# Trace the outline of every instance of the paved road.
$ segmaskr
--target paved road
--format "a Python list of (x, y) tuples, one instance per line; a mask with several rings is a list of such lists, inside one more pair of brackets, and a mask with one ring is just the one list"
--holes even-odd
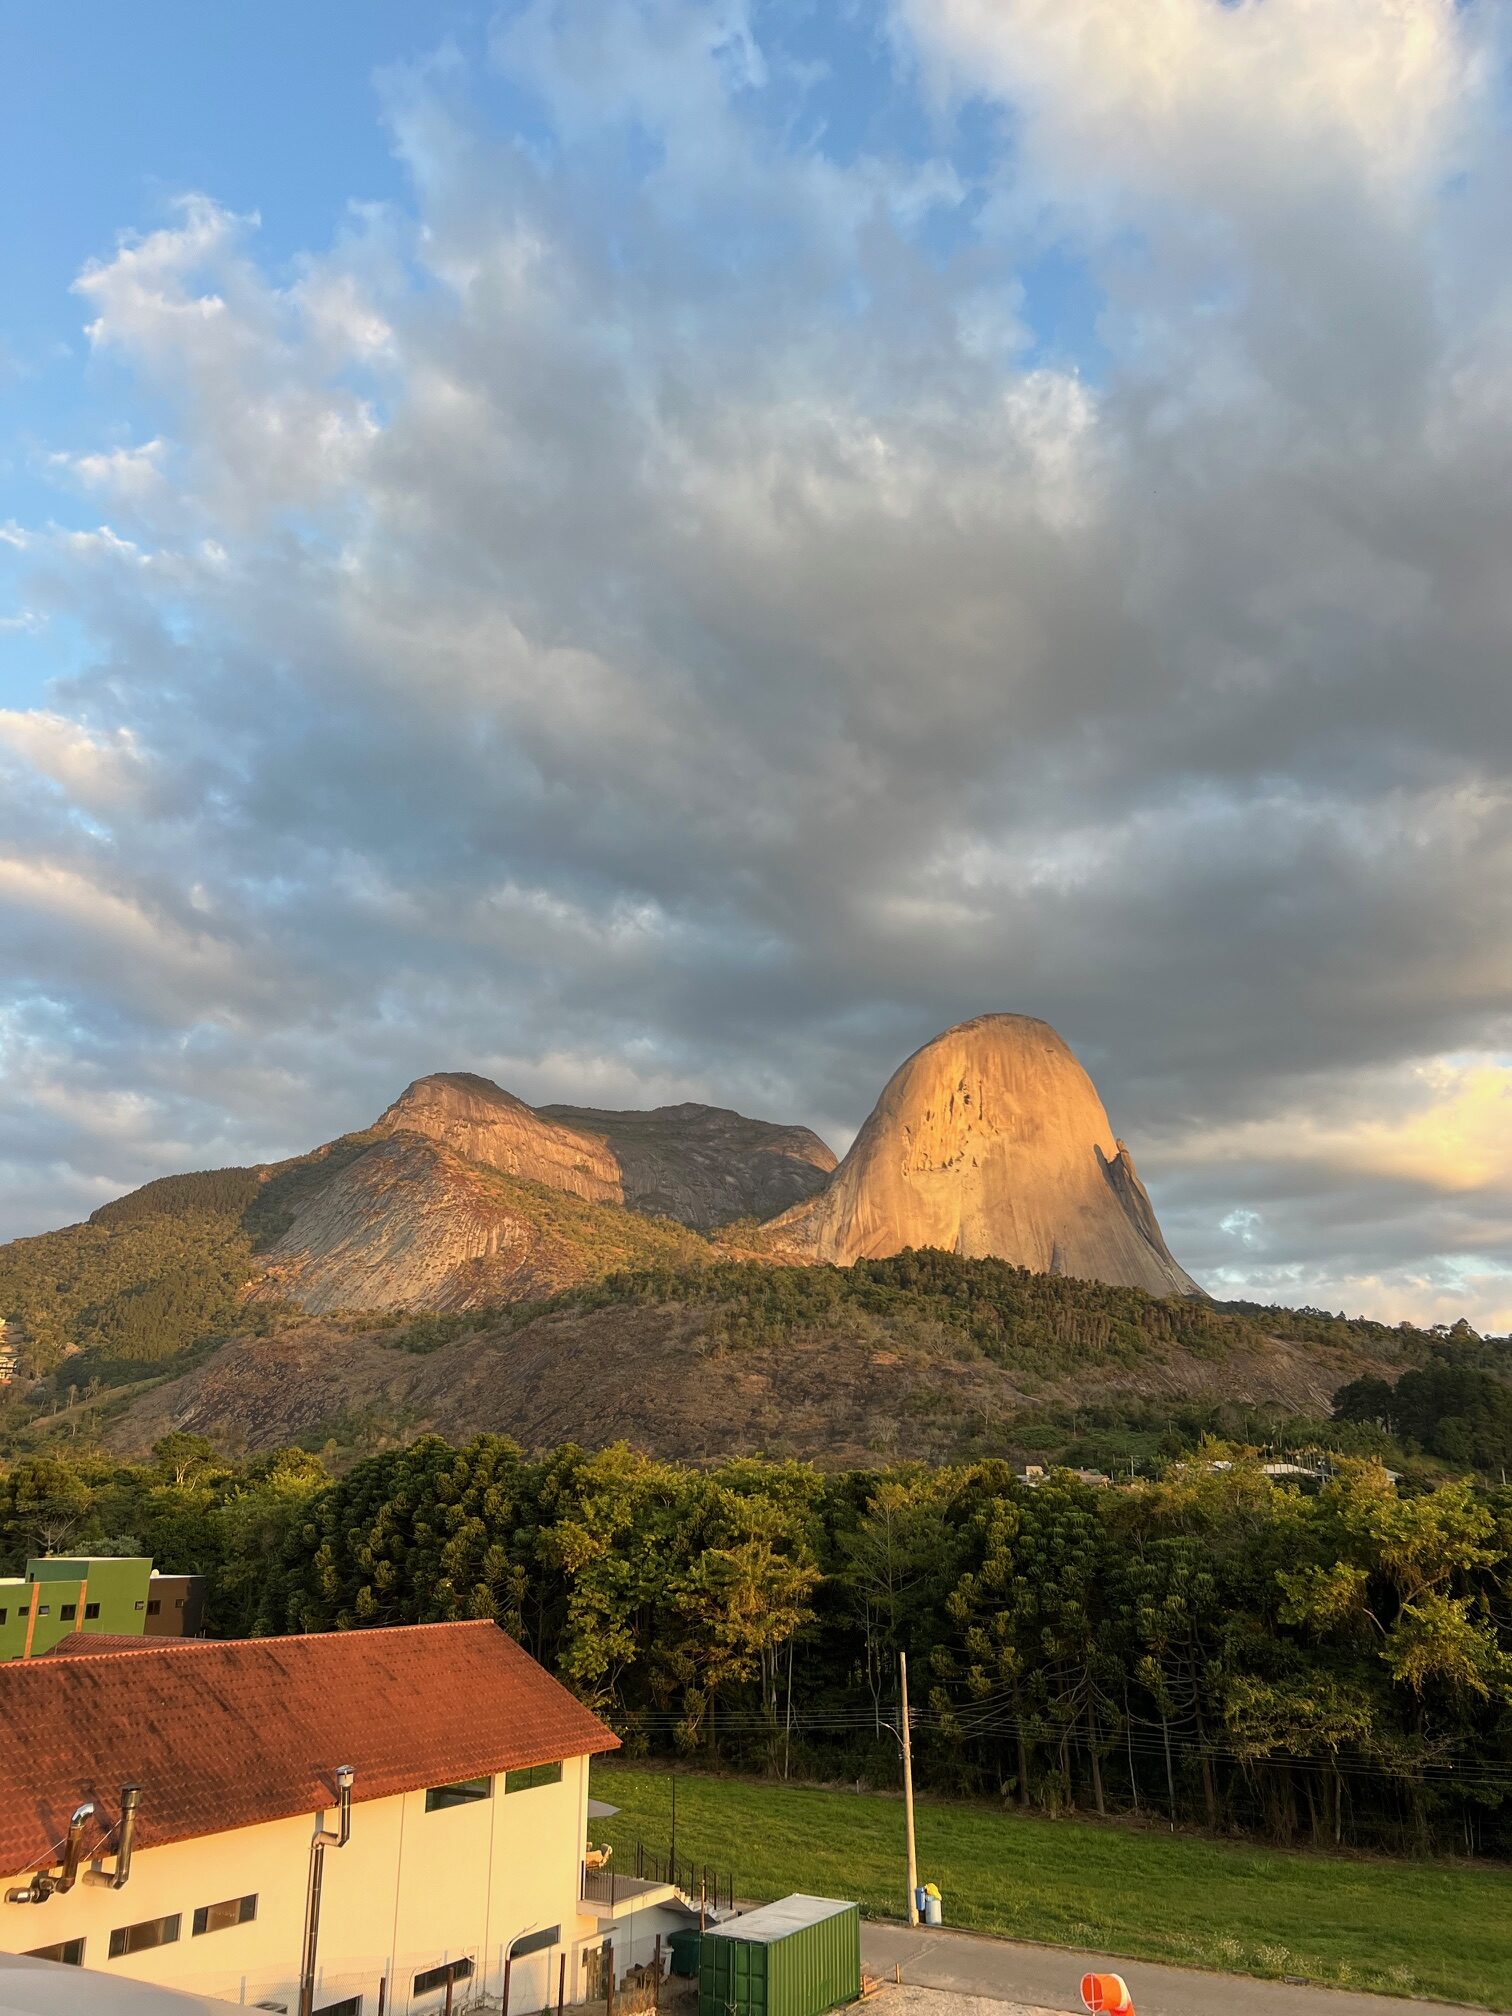
[(1408, 2016), (1411, 2011), (1441, 2013), (1450, 2005), (1202, 1972), (1139, 1961), (1023, 1944), (943, 1929), (925, 1931), (869, 1921), (862, 1923), (862, 1962), (872, 1973), (890, 1976), (896, 1962), (906, 1983), (1056, 2010), (1080, 2010), (1079, 1981), (1084, 1971), (1116, 1971), (1125, 1977), (1139, 2016)]

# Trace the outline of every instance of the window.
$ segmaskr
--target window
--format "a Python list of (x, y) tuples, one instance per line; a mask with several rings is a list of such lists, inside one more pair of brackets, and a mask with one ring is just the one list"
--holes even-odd
[(134, 1609), (139, 1612), (144, 1609), (144, 1602), (141, 1598), (134, 1602)]
[(363, 1997), (359, 1994), (345, 1999), (339, 2002), (323, 2005), (315, 2011), (315, 2016), (362, 2016)]
[(85, 1620), (98, 1619), (100, 1612), (100, 1606), (98, 1602), (85, 1604)]
[(194, 1937), (255, 1920), (258, 1899), (256, 1893), (238, 1898), (199, 1907), (194, 1912), (192, 1931)]
[(109, 1957), (115, 1958), (176, 1942), (180, 1937), (181, 1917), (179, 1913), (164, 1917), (142, 1921), (136, 1924), (114, 1929), (110, 1934)]
[(62, 1621), (74, 1621), (77, 1617), (77, 1602), (65, 1603), (60, 1606), (60, 1617)]
[(80, 1937), (37, 1949), (31, 1949), (25, 1957), (34, 1957), (65, 1965), (82, 1966), (85, 1947), (84, 1937)]
[(560, 1929), (559, 1924), (520, 1936), (510, 1948), (511, 1955), (516, 1958), (554, 1947), (560, 1943)]
[(470, 1979), (473, 1972), (473, 1963), (471, 1958), (464, 1957), (424, 1971), (414, 1977), (412, 1992), (415, 1997), (446, 1988), (447, 1983)]
[(485, 1777), (426, 1789), (425, 1808), (427, 1812), (463, 1805), (488, 1798), (491, 1794), (491, 1779)]
[(562, 1777), (562, 1763), (558, 1761), (507, 1772), (505, 1776), (505, 1793), (512, 1793), (560, 1782)]
[(50, 1615), (50, 1605), (38, 1604), (36, 1610), (37, 1617), (45, 1617)]
[(7, 1620), (7, 1610), (4, 1606), (0, 1606), (0, 1626), (3, 1626)]
[(185, 1607), (185, 1599), (181, 1597), (174, 1600), (176, 1609), (182, 1611)]
[[(146, 1605), (146, 1613), (151, 1617), (160, 1614), (161, 1605), (159, 1599), (149, 1599)], [(141, 1608), (140, 1603), (136, 1607)]]

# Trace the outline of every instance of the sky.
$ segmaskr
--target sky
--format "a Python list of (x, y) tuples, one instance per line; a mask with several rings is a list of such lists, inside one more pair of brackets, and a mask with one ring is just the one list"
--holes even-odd
[(0, 1238), (68, 1222), (157, 1173), (278, 1157), (364, 1123), (426, 1070), (480, 1070), (527, 1099), (641, 1107), (690, 1097), (813, 1126), (843, 1150), (896, 1063), (942, 1027), (996, 1009), (1048, 1018), (1090, 1068), (1182, 1263), (1216, 1294), (1512, 1330), (1512, 30), (1506, 7), (1467, 0), (542, 0), (58, 8), (0, 2)]

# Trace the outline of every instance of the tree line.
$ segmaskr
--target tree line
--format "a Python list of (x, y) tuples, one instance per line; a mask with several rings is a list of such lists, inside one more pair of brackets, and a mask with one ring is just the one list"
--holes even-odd
[(809, 1777), (896, 1783), (896, 1653), (906, 1648), (915, 1680), (917, 1773), (923, 1785), (1053, 1812), (1133, 1813), (1273, 1839), (1415, 1851), (1511, 1853), (1512, 1494), (1452, 1481), (1408, 1494), (1374, 1460), (1347, 1460), (1316, 1490), (1276, 1485), (1244, 1451), (1213, 1445), (1129, 1490), (1092, 1489), (1064, 1471), (1029, 1489), (1001, 1461), (860, 1473), (743, 1458), (700, 1471), (617, 1448), (529, 1456), (501, 1437), (454, 1447), (434, 1436), (363, 1460), (337, 1479), (304, 1450), (234, 1465), (193, 1436), (175, 1435), (146, 1464), (122, 1465), (97, 1452), (18, 1458), (0, 1478), (0, 1558), (11, 1573), (36, 1549), (150, 1552), (162, 1567), (207, 1573), (216, 1634), (276, 1633), (470, 1617), (495, 1618), (620, 1731), (630, 1752)]

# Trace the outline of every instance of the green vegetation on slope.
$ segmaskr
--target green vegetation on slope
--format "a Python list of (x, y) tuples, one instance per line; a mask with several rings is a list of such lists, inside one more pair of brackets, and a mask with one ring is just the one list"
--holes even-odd
[[(1428, 1862), (1407, 1864), (1268, 1850), (1147, 1830), (1042, 1820), (980, 1805), (923, 1797), (916, 1816), (921, 1878), (939, 1883), (950, 1924), (1073, 1949), (1066, 1966), (1066, 2002), (1074, 2000), (1079, 1954), (1099, 1951), (1275, 1978), (1286, 1975), (1367, 1990), (1461, 2001), (1507, 2010), (1512, 1951), (1512, 1872)], [(874, 1916), (904, 1915), (903, 1816), (900, 1798), (682, 1773), (677, 1774), (678, 1859), (733, 1872), (738, 1894), (765, 1900), (793, 1890), (857, 1899)], [(671, 1824), (671, 1775), (600, 1761), (593, 1766), (593, 1793), (622, 1809), (602, 1830), (616, 1848), (616, 1865), (632, 1867), (636, 1839), (665, 1855)]]
[(1447, 1356), (1403, 1374), (1394, 1385), (1378, 1377), (1367, 1377), (1348, 1383), (1334, 1397), (1335, 1420), (1382, 1430), (1410, 1452), (1424, 1452), (1448, 1464), (1503, 1476), (1512, 1459), (1512, 1389), (1504, 1380)]
[(234, 1216), (196, 1208), (125, 1219), (112, 1225), (91, 1222), (0, 1246), (0, 1314), (12, 1325), (28, 1371), (39, 1376), (60, 1363), (71, 1345), (86, 1354), (69, 1373), (114, 1380), (141, 1366), (162, 1362), (231, 1327), (239, 1314), (240, 1294), (252, 1271), (253, 1243)]
[(594, 1203), (536, 1181), (513, 1176), (478, 1165), (470, 1165), (475, 1178), (512, 1214), (531, 1227), (539, 1242), (539, 1265), (547, 1271), (580, 1269), (594, 1280), (604, 1274), (622, 1275), (628, 1270), (646, 1270), (682, 1280), (687, 1270), (699, 1270), (714, 1250), (704, 1236), (670, 1219), (650, 1217), (619, 1205)]
[(660, 1267), (609, 1275), (518, 1313), (519, 1321), (553, 1306), (601, 1307), (658, 1304), (720, 1304), (722, 1326), (731, 1342), (758, 1341), (832, 1323), (848, 1314), (884, 1320), (897, 1335), (953, 1333), (1004, 1366), (1027, 1361), (1045, 1373), (1094, 1361), (1135, 1364), (1172, 1347), (1217, 1360), (1236, 1350), (1257, 1348), (1277, 1334), (1327, 1352), (1369, 1349), (1408, 1356), (1430, 1352), (1442, 1341), (1435, 1334), (1306, 1311), (1263, 1310), (1251, 1305), (1221, 1305), (1199, 1298), (1156, 1299), (1140, 1290), (1029, 1272), (999, 1259), (968, 1259), (931, 1248), (839, 1268), (829, 1265), (780, 1266), (756, 1260), (726, 1260), (695, 1270)]

